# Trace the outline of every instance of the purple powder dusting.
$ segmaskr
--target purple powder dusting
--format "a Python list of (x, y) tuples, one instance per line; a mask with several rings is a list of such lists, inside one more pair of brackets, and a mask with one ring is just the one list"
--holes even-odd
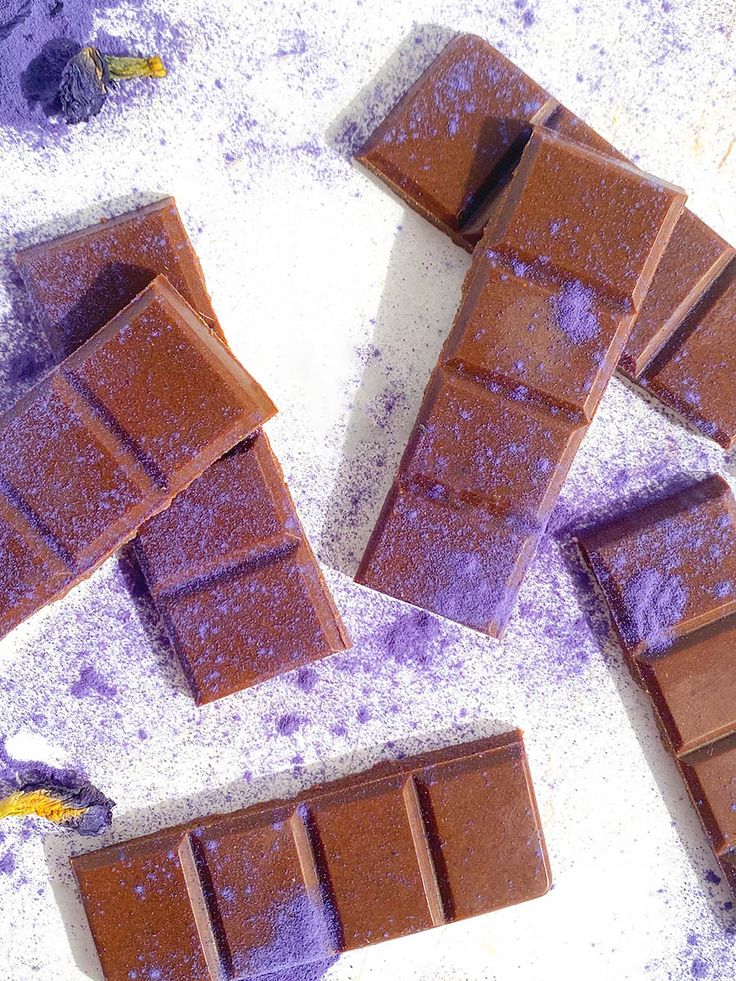
[(96, 668), (92, 665), (84, 665), (81, 670), (79, 679), (71, 685), (70, 692), (74, 697), (79, 698), (94, 696), (107, 699), (113, 699), (117, 694), (117, 689), (108, 684)]
[(600, 333), (600, 327), (594, 305), (595, 298), (593, 292), (578, 282), (571, 282), (562, 287), (554, 302), (555, 308), (555, 314), (558, 326), (574, 345), (581, 345), (594, 339)]
[[(303, 892), (299, 891), (285, 896), (277, 904), (272, 916), (270, 941), (261, 947), (253, 947), (233, 966), (247, 976), (267, 974), (271, 981), (294, 981), (307, 977), (320, 977), (335, 960), (335, 919), (328, 902), (323, 907)], [(320, 973), (305, 974), (301, 969), (295, 973), (294, 969), (315, 964)]]
[(299, 730), (304, 720), (293, 714), (285, 714), (278, 719), (277, 725), (277, 729), (280, 735), (287, 736), (291, 736)]
[(627, 621), (624, 627), (629, 643), (635, 644), (647, 640), (652, 651), (661, 649), (666, 643), (671, 634), (671, 628), (679, 622), (687, 604), (688, 594), (680, 576), (674, 575), (663, 576), (657, 569), (645, 569), (635, 575), (628, 583), (624, 590), (627, 613)]

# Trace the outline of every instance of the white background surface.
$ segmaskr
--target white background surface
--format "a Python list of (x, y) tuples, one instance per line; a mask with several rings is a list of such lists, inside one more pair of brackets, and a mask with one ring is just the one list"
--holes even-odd
[[(365, 131), (430, 58), (448, 31), (470, 30), (485, 36), (642, 166), (689, 189), (694, 210), (732, 240), (736, 239), (734, 124), (736, 6), (732, 1), (537, 0), (528, 29), (514, 0), (487, 2), (192, 2), (151, 0), (144, 14), (116, 12), (99, 25), (161, 53), (172, 68), (169, 78), (39, 149), (13, 130), (0, 131), (0, 242), (3, 252), (169, 193), (175, 196), (205, 270), (216, 310), (235, 352), (272, 395), (282, 411), (268, 429), (354, 642), (354, 649), (315, 666), (318, 682), (306, 693), (289, 675), (197, 711), (166, 643), (155, 639), (150, 611), (133, 603), (116, 557), (64, 601), (41, 613), (0, 644), (0, 732), (15, 755), (81, 766), (118, 804), (112, 841), (209, 811), (292, 792), (302, 783), (355, 771), (383, 756), (517, 726), (523, 727), (556, 882), (542, 900), (346, 956), (329, 970), (328, 979), (555, 980), (733, 978), (736, 968), (723, 887), (706, 881), (712, 858), (670, 760), (660, 745), (644, 697), (633, 688), (596, 602), (554, 538), (544, 543), (502, 645), (437, 619), (422, 646), (410, 608), (353, 585), (349, 578), (395, 467), (429, 372), (454, 313), (467, 257), (346, 160), (338, 136), (352, 120)], [(0, 856), (12, 854), (16, 869), (0, 878), (0, 972), (10, 979), (99, 977), (99, 969), (66, 867), (69, 851), (83, 843), (8, 822)], [(726, 457), (616, 381), (609, 390), (565, 486), (558, 517), (580, 517), (680, 471), (727, 470)], [(3, 401), (18, 393), (10, 378), (34, 347), (36, 328), (21, 321), (9, 289), (0, 301), (0, 372), (9, 377)], [(71, 690), (90, 664), (115, 697), (75, 697)], [(278, 720), (289, 713), (303, 720), (293, 736), (278, 735)], [(160, 31), (153, 8), (174, 28)], [(402, 641), (385, 644), (390, 628)]]

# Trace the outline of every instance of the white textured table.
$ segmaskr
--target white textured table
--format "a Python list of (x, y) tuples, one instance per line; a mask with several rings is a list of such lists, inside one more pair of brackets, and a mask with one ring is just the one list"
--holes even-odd
[[(0, 733), (9, 756), (81, 766), (118, 804), (112, 841), (203, 813), (289, 793), (304, 784), (354, 771), (382, 757), (517, 726), (524, 728), (556, 884), (542, 900), (360, 952), (332, 966), (328, 979), (547, 980), (733, 978), (736, 964), (728, 896), (714, 880), (710, 853), (673, 766), (658, 739), (647, 703), (630, 681), (602, 614), (572, 557), (553, 537), (546, 541), (527, 580), (505, 641), (498, 644), (353, 585), (350, 576), (395, 467), (429, 372), (457, 304), (467, 257), (347, 161), (344, 148), (413, 78), (451, 30), (483, 34), (642, 166), (689, 189), (693, 209), (732, 241), (736, 236), (734, 125), (734, 0), (501, 0), (494, 2), (209, 1), (155, 0), (99, 13), (98, 29), (164, 55), (172, 70), (166, 82), (138, 87), (92, 122), (67, 132), (0, 130), (0, 246), (3, 252), (169, 193), (175, 195), (203, 264), (216, 309), (234, 350), (281, 407), (269, 431), (355, 644), (300, 677), (289, 675), (197, 711), (145, 601), (131, 597), (129, 567), (114, 557), (92, 579), (0, 643)], [(65, 863), (77, 840), (9, 822), (0, 827), (0, 973), (15, 980), (99, 978), (99, 969)], [(616, 381), (608, 391), (563, 491), (556, 523), (573, 521), (682, 471), (728, 470), (729, 459)], [(0, 303), (0, 400), (7, 405), (38, 371), (46, 354), (6, 275)]]

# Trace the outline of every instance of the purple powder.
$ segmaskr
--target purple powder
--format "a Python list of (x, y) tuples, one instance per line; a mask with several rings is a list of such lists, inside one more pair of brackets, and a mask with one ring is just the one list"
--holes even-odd
[(304, 720), (293, 714), (285, 714), (278, 719), (277, 726), (278, 733), (284, 736), (291, 736), (299, 730)]
[(294, 968), (317, 963), (323, 968), (322, 973), (334, 962), (335, 939), (335, 918), (328, 903), (322, 906), (301, 890), (287, 895), (275, 904), (271, 921), (271, 939), (261, 947), (252, 947), (241, 956), (234, 957), (233, 966), (240, 976), (261, 976), (267, 973), (270, 979), (273, 972), (278, 972), (277, 977), (283, 981), (304, 977), (303, 972), (294, 973)]
[(558, 326), (573, 344), (577, 346), (588, 342), (595, 338), (600, 333), (600, 327), (594, 306), (594, 293), (579, 282), (572, 282), (564, 286), (554, 298), (555, 317)]
[(316, 685), (318, 680), (318, 674), (312, 667), (303, 667), (298, 670), (296, 674), (295, 682), (298, 688), (308, 694), (312, 692)]
[(113, 699), (117, 694), (117, 689), (107, 683), (94, 666), (88, 664), (81, 669), (79, 679), (70, 686), (70, 693), (77, 698), (93, 697), (95, 696), (106, 699)]
[(623, 626), (627, 641), (631, 645), (647, 640), (652, 650), (662, 649), (671, 635), (671, 628), (680, 621), (688, 601), (688, 594), (680, 576), (674, 575), (663, 576), (657, 569), (645, 569), (634, 576), (628, 583), (624, 590), (624, 597), (627, 610), (627, 621)]

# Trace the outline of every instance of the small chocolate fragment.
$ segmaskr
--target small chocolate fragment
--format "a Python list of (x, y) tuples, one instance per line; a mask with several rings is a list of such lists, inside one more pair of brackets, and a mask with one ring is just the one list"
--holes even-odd
[(294, 800), (259, 804), (240, 812), (212, 817), (71, 859), (106, 981), (129, 981), (130, 976), (240, 981), (324, 960), (336, 954), (542, 896), (550, 886), (548, 861), (521, 733), (516, 732), (379, 766), (362, 774), (312, 789)]
[[(623, 161), (623, 155), (481, 38), (465, 34), (451, 41), (370, 136), (355, 158), (385, 181), (407, 203), (470, 251), (476, 246), (535, 123), (583, 145)], [(684, 211), (664, 252), (619, 363), (620, 370), (707, 435), (728, 448), (736, 438), (736, 375), (731, 361), (733, 309), (730, 288), (735, 272), (734, 249), (690, 211)]]
[(215, 463), (172, 502), (169, 508), (143, 526), (135, 542), (135, 551), (157, 608), (162, 615), (199, 705), (349, 647), (348, 638), (303, 530), (282, 473), (265, 435), (261, 432)]
[(63, 596), (76, 583), (92, 573), (106, 558), (218, 458), (269, 418), (275, 410), (268, 397), (164, 278), (159, 277), (80, 349), (29, 391), (0, 420), (0, 582), (3, 586), (0, 607), (0, 634), (5, 634), (46, 604)]
[(716, 854), (732, 887), (736, 890), (736, 662), (733, 655), (736, 638), (736, 500), (722, 477), (710, 477), (578, 535), (579, 547), (605, 599), (633, 675), (649, 694), (665, 745), (674, 756)]
[(395, 480), (357, 571), (356, 581), (496, 637), (502, 630), (570, 465), (614, 369), (656, 265), (684, 203), (683, 192), (539, 127), (531, 138), (476, 251), (463, 290), (463, 300), (434, 373)]
[(35, 315), (48, 337), (57, 360), (69, 355), (128, 304), (158, 275), (164, 275), (201, 318), (223, 339), (205, 284), (200, 264), (179, 216), (174, 199), (169, 197), (150, 205), (55, 239), (21, 250), (14, 259), (30, 296)]

